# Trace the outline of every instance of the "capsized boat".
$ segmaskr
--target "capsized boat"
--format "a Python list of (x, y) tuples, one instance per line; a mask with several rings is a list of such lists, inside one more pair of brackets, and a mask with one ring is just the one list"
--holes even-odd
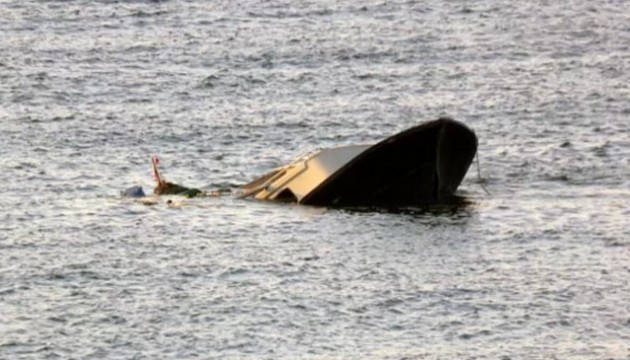
[(452, 198), (470, 166), (477, 151), (477, 138), (474, 132), (462, 123), (449, 118), (441, 118), (415, 126), (389, 137), (373, 145), (354, 145), (320, 150), (299, 158), (288, 165), (277, 168), (247, 184), (242, 189), (242, 196), (263, 200), (271, 200), (319, 206), (350, 207), (360, 206), (379, 207), (397, 207), (418, 206)]

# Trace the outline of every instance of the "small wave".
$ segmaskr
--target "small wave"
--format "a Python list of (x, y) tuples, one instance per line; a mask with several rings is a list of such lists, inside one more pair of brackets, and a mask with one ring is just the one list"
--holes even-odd
[(158, 50), (159, 49), (155, 46), (147, 45), (135, 45), (128, 47), (123, 51), (126, 53), (144, 53), (157, 52)]
[(463, 333), (457, 336), (461, 339), (464, 340), (468, 340), (476, 338), (482, 336), (488, 336), (493, 334), (490, 330), (482, 330), (472, 333)]
[(214, 88), (217, 84), (219, 82), (220, 78), (219, 76), (213, 74), (208, 76), (201, 81), (197, 87), (200, 88)]
[(229, 268), (223, 272), (219, 275), (222, 278), (238, 277), (249, 273), (251, 271), (250, 270), (242, 268)]
[(0, 289), (0, 297), (13, 294), (16, 292), (14, 288), (9, 288), (5, 289)]
[(303, 18), (320, 17), (333, 15), (333, 11), (329, 9), (317, 9), (319, 10), (303, 11), (290, 11), (282, 10), (274, 12), (255, 12), (251, 11), (247, 12), (247, 15), (254, 18), (265, 18), (280, 19)]
[(101, 323), (112, 324), (119, 325), (127, 323), (127, 319), (121, 316), (117, 315), (110, 315), (103, 317), (97, 322)]
[[(130, 14), (131, 17), (143, 18), (147, 18), (156, 17), (168, 14), (170, 12), (166, 11), (161, 11), (147, 12), (140, 10)], [(152, 1), (155, 2), (159, 2), (157, 1)]]
[(212, 74), (200, 81), (196, 87), (197, 89), (201, 89), (230, 88), (239, 88), (248, 89), (254, 86), (261, 86), (267, 84), (267, 81), (255, 76), (249, 74), (241, 75), (237, 75), (223, 74), (225, 75)]

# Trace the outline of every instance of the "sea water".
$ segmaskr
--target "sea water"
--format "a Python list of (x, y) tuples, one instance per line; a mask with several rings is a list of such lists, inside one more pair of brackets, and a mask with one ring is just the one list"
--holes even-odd
[[(226, 359), (629, 359), (630, 353), (630, 9), (628, 1), (280, 1), (95, 1), (3, 1), (0, 9), (0, 359)], [(122, 198), (119, 191), (136, 184), (152, 191), (151, 155), (158, 153), (166, 180), (209, 190), (232, 189), (306, 152), (333, 146), (371, 143), (438, 116), (450, 116), (473, 128), (479, 139), (478, 159), (459, 188), (469, 205), (397, 212), (340, 210), (242, 200), (230, 193), (215, 198), (138, 200)]]

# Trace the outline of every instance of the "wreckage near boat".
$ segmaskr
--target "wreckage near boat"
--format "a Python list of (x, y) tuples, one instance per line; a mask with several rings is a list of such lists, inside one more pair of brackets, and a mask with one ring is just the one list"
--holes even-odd
[(445, 201), (452, 198), (468, 170), (477, 151), (477, 138), (474, 132), (462, 123), (448, 118), (440, 118), (408, 129), (387, 138), (373, 145), (354, 145), (320, 150), (298, 159), (287, 165), (279, 167), (243, 186), (241, 197), (319, 206), (350, 207), (360, 206), (379, 207), (405, 207)]

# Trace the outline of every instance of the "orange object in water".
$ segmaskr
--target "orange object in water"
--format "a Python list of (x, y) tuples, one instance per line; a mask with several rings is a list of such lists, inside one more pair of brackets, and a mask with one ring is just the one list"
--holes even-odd
[(161, 179), (157, 166), (159, 163), (159, 159), (157, 155), (153, 155), (151, 159), (152, 160), (152, 164), (154, 177), (156, 181), (157, 185), (157, 187), (160, 187), (165, 181)]

